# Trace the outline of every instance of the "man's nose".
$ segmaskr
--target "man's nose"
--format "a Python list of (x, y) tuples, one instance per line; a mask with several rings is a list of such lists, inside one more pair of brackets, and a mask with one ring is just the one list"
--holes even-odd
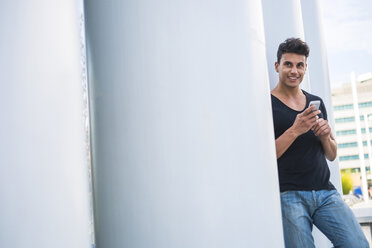
[(298, 73), (298, 71), (296, 67), (294, 65), (291, 69), (291, 73)]

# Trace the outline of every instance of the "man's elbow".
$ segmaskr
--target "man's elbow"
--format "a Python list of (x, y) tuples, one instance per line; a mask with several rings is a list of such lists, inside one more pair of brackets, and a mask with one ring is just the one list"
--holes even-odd
[(336, 158), (336, 156), (334, 157), (328, 158), (329, 161), (333, 162)]
[(335, 154), (332, 154), (328, 156), (327, 157), (328, 160), (332, 162), (333, 161), (336, 159), (337, 155), (337, 153), (333, 153)]

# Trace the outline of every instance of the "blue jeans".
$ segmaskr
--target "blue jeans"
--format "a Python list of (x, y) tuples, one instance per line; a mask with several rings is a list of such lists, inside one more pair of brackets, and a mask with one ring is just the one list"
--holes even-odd
[(368, 248), (369, 245), (362, 231), (360, 226), (350, 208), (345, 204), (340, 195), (336, 190), (321, 190), (317, 191), (288, 191), (281, 193), (281, 203), (283, 224), (285, 244), (285, 248), (315, 248), (312, 232), (313, 224), (331, 241), (336, 248)]

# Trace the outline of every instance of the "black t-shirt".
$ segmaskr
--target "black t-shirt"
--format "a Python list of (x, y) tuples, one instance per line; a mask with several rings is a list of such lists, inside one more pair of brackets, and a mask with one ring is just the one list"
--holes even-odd
[[(309, 130), (308, 132), (297, 137), (296, 139), (280, 158), (277, 160), (278, 166), (280, 189), (281, 192), (292, 190), (317, 190), (326, 189), (328, 190), (335, 189), (333, 185), (329, 182), (330, 173), (323, 150), (321, 143), (318, 137), (314, 135), (313, 131)], [(306, 97), (306, 102), (305, 109), (301, 111), (297, 111), (290, 108), (273, 95), (271, 94), (275, 136), (275, 140), (279, 137), (289, 128), (293, 125), (297, 115), (305, 110), (308, 106), (310, 101), (317, 100), (321, 100), (320, 108), (321, 112), (318, 117), (327, 120), (327, 113), (323, 102), (321, 98), (303, 91)]]

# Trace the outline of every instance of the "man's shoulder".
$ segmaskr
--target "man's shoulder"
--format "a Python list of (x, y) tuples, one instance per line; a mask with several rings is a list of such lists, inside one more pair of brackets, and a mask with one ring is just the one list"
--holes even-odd
[(307, 99), (311, 101), (314, 100), (318, 100), (323, 101), (322, 98), (316, 95), (309, 93), (304, 90), (302, 90), (305, 95), (306, 95)]

